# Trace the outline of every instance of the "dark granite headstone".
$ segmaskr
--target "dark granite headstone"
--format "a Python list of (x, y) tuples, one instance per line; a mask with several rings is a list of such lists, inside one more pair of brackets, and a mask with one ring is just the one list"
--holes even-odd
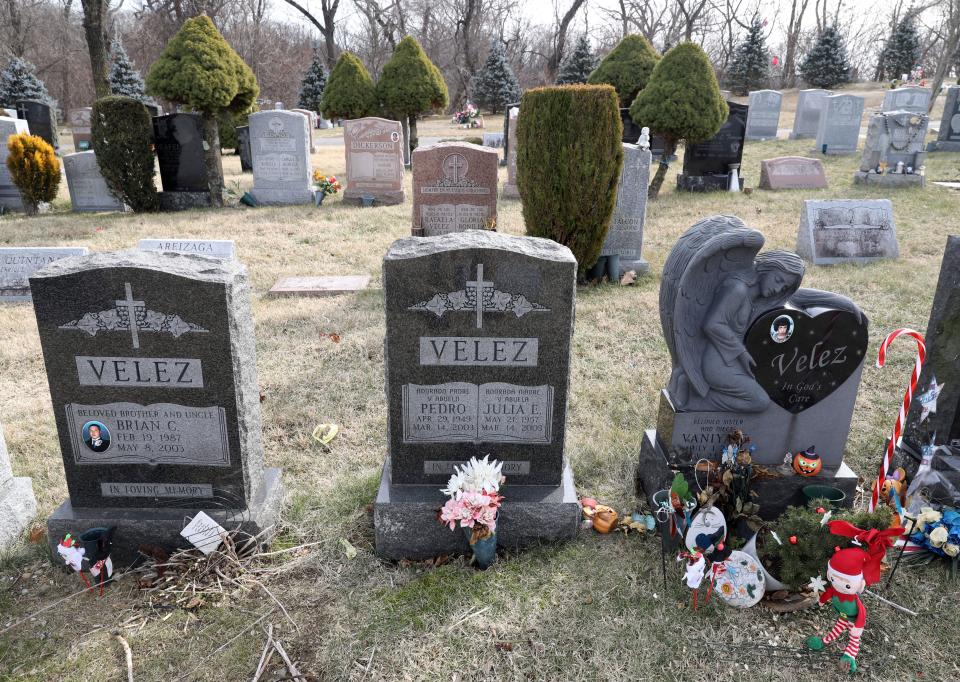
[(47, 142), (55, 149), (59, 149), (59, 142), (56, 110), (48, 104), (39, 101), (29, 100), (17, 101), (18, 118), (26, 120), (31, 134), (39, 136)]
[(176, 546), (184, 517), (203, 509), (228, 530), (240, 526), (255, 533), (275, 522), (280, 499), (279, 469), (264, 470), (253, 324), (249, 302), (249, 283), (245, 268), (237, 262), (168, 253), (130, 252), (96, 254), (57, 261), (31, 276), (30, 283), (70, 497), (48, 521), (49, 539), (54, 546), (66, 532), (77, 533), (93, 526), (118, 525), (116, 540), (119, 553), (133, 554), (140, 543)]
[(685, 149), (682, 174), (678, 176), (678, 188), (690, 191), (722, 190), (727, 188), (732, 165), (740, 166), (742, 158), (749, 106), (728, 102), (729, 110), (728, 119), (714, 137), (704, 142), (687, 145)]
[(960, 152), (960, 85), (948, 87), (945, 97), (944, 109), (937, 140), (929, 143), (927, 147), (927, 151), (945, 151)]
[[(204, 154), (204, 129), (202, 117), (194, 113), (174, 113), (153, 118), (154, 144), (157, 155), (163, 190), (161, 194), (161, 204), (166, 209), (186, 208), (197, 205), (210, 205), (209, 190)], [(197, 201), (176, 201), (179, 197), (163, 197), (169, 193), (195, 197)]]
[(459, 463), (486, 455), (504, 462), (509, 503), (502, 508), (498, 534), (503, 545), (519, 547), (536, 540), (569, 538), (577, 531), (578, 507), (564, 450), (576, 273), (576, 262), (568, 249), (548, 240), (473, 230), (440, 236), (397, 240), (385, 256), (383, 277), (386, 302), (386, 385), (388, 405), (389, 452), (375, 509), (377, 552), (391, 558), (422, 558), (466, 549), (463, 533), (453, 533), (434, 520), (434, 510), (444, 502), (439, 490)]
[(252, 163), (252, 155), (249, 131), (249, 125), (236, 127), (235, 130), (237, 141), (237, 149), (236, 151), (240, 158), (242, 172), (252, 172), (253, 168)]
[[(629, 108), (621, 108), (620, 112), (623, 128), (622, 143), (627, 144), (636, 145), (640, 137), (642, 131), (642, 127), (637, 125), (630, 116), (629, 112)], [(654, 159), (659, 159), (663, 154), (665, 146), (665, 142), (664, 137), (651, 133), (650, 138), (650, 150), (651, 154)], [(676, 160), (675, 154), (670, 160)]]

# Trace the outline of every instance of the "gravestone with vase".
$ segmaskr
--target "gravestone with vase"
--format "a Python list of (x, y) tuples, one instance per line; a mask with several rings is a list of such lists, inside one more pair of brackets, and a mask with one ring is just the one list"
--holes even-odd
[(73, 210), (77, 212), (125, 211), (125, 206), (123, 202), (111, 193), (100, 171), (94, 151), (88, 150), (63, 156), (63, 165)]
[(204, 151), (204, 127), (201, 115), (194, 113), (176, 113), (153, 117), (154, 145), (157, 156), (163, 191), (159, 193), (161, 210), (172, 211), (211, 206), (211, 202)]
[(309, 116), (299, 112), (275, 110), (255, 113), (249, 115), (249, 134), (252, 157), (254, 185), (251, 191), (258, 203), (266, 205), (284, 205), (313, 203)]
[(768, 140), (777, 139), (782, 100), (782, 94), (774, 90), (760, 90), (750, 92), (748, 101), (749, 111), (746, 126), (746, 140)]
[(806, 89), (799, 92), (793, 128), (788, 139), (814, 138), (817, 134), (820, 120), (825, 104), (826, 98), (834, 93), (830, 91), (819, 89)]
[(853, 154), (858, 149), (861, 123), (865, 101), (862, 97), (846, 94), (826, 96), (816, 136), (815, 151), (827, 155)]
[(738, 190), (744, 185), (740, 172), (749, 106), (728, 102), (729, 112), (728, 119), (712, 138), (703, 142), (686, 145), (684, 156), (682, 173), (677, 176), (677, 187), (681, 190), (700, 192), (728, 190), (735, 182)]
[(405, 199), (403, 184), (404, 167), (403, 150), (404, 141), (400, 122), (373, 117), (344, 121), (344, 139), (346, 160), (347, 184), (342, 201), (367, 205), (376, 203), (389, 205), (402, 203)]
[(937, 139), (927, 144), (927, 151), (933, 152), (938, 151), (960, 152), (960, 85), (947, 88), (943, 112)]
[(494, 149), (464, 142), (444, 142), (419, 148), (413, 150), (413, 189), (412, 234), (416, 236), (430, 236), (473, 229), (495, 229), (497, 220), (498, 152)]
[(924, 147), (929, 120), (926, 114), (918, 114), (905, 111), (874, 113), (870, 118), (866, 140), (862, 154), (859, 170), (854, 173), (854, 184), (888, 186), (924, 186), (924, 167), (926, 154)]
[(23, 205), (19, 190), (14, 183), (6, 163), (9, 152), (6, 142), (10, 136), (30, 132), (27, 121), (16, 118), (6, 117), (0, 117), (0, 212), (7, 211), (23, 211)]

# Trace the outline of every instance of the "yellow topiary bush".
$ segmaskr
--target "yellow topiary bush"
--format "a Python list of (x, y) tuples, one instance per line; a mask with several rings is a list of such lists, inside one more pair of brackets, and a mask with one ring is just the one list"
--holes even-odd
[(40, 137), (24, 133), (9, 136), (7, 143), (9, 154), (6, 162), (14, 183), (18, 188), (26, 213), (31, 215), (36, 213), (40, 202), (50, 202), (56, 197), (61, 177), (59, 161), (55, 155), (53, 147)]

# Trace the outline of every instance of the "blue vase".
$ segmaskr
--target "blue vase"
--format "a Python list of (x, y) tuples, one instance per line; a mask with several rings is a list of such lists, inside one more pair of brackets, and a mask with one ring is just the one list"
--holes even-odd
[[(497, 543), (496, 533), (494, 532), (488, 537), (470, 545), (473, 552), (474, 560), (478, 568), (485, 570), (495, 562)], [(466, 527), (464, 530), (469, 543), (472, 534), (472, 530)]]

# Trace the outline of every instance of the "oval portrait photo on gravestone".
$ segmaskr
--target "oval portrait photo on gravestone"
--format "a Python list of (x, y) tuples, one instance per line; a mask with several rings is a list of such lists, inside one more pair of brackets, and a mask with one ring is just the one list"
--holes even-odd
[(104, 452), (109, 449), (111, 442), (111, 436), (108, 428), (102, 422), (96, 421), (88, 421), (81, 427), (81, 433), (84, 444), (91, 450), (98, 453)]
[(780, 315), (775, 319), (770, 328), (770, 336), (775, 343), (783, 343), (789, 340), (793, 334), (794, 328), (794, 321), (789, 315)]

